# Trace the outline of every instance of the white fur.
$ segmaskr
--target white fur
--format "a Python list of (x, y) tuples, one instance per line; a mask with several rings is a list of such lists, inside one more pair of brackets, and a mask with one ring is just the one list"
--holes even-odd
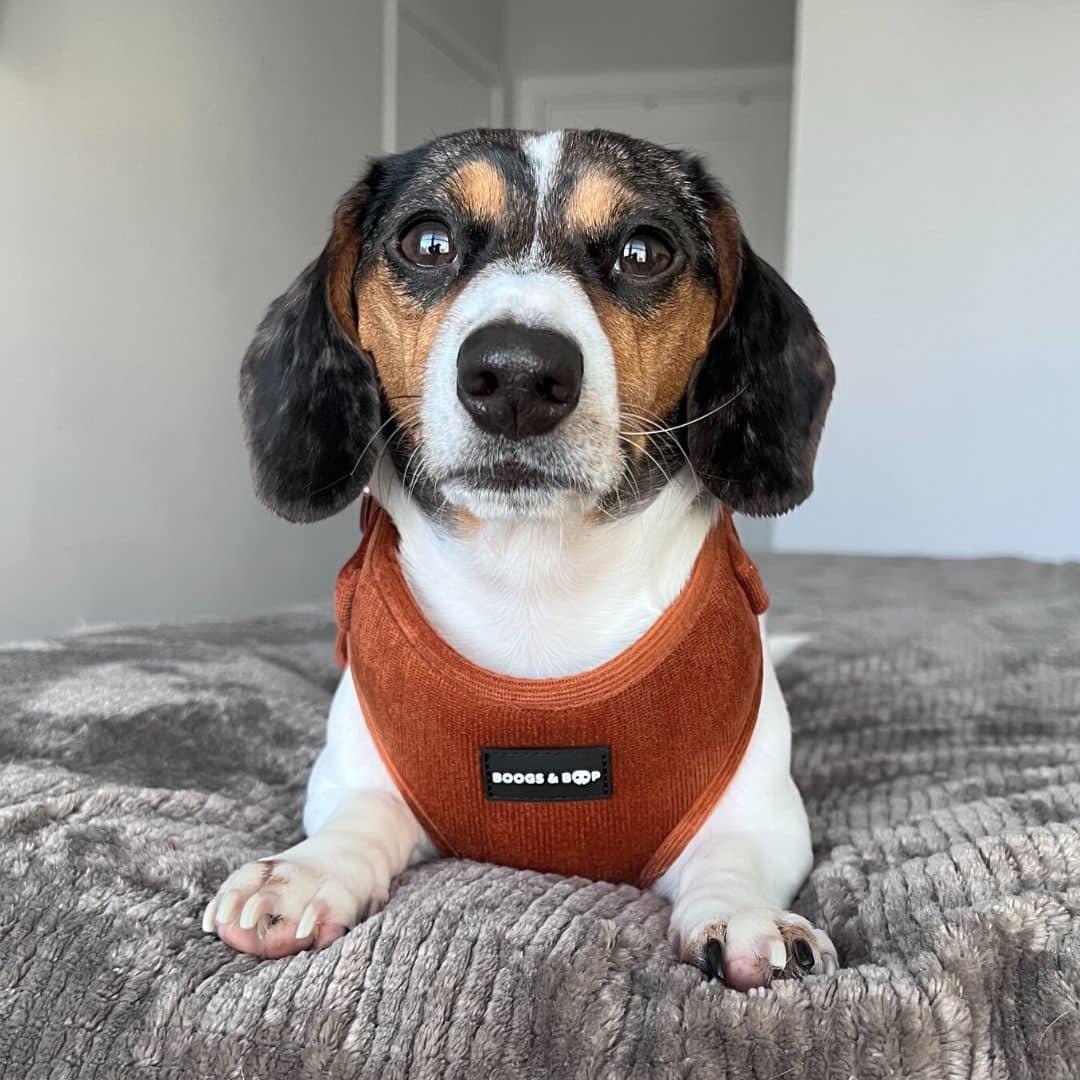
[[(581, 285), (568, 273), (524, 269), (508, 262), (494, 262), (474, 277), (446, 313), (426, 363), (420, 415), (424, 435), (422, 467), (430, 479), (441, 482), (451, 501), (479, 516), (520, 520), (523, 515), (563, 519), (592, 505), (615, 484), (620, 472), (618, 387), (612, 347)], [(576, 409), (559, 425), (559, 438), (520, 439), (511, 451), (516, 461), (571, 479), (587, 489), (581, 494), (556, 492), (542, 498), (543, 505), (525, 506), (506, 492), (484, 492), (445, 477), (457, 468), (486, 466), (509, 451), (477, 428), (457, 398), (457, 361), (464, 338), (480, 326), (511, 317), (518, 324), (561, 332), (576, 342), (583, 355), (582, 385)]]
[[(476, 535), (465, 541), (438, 527), (410, 501), (391, 470), (383, 469), (377, 487), (399, 530), (401, 559), (407, 583), (428, 619), (449, 644), (471, 661), (501, 673), (534, 678), (573, 674), (603, 664), (641, 636), (681, 591), (716, 513), (685, 472), (643, 511), (612, 522), (586, 526), (582, 521), (482, 522)], [(671, 941), (687, 959), (695, 958), (706, 935), (722, 935), (726, 965), (766, 962), (780, 968), (787, 949), (779, 929), (802, 926), (822, 970), (833, 970), (836, 955), (828, 938), (785, 910), (811, 867), (810, 835), (802, 801), (790, 775), (789, 716), (766, 648), (763, 693), (755, 730), (737, 774), (697, 834), (653, 888), (672, 902)], [(369, 735), (349, 672), (342, 677), (330, 711), (326, 742), (310, 778), (304, 824), (311, 838), (276, 859), (321, 867), (324, 875), (339, 881), (341, 860), (351, 858), (343, 838), (370, 824), (370, 805), (357, 793), (394, 799), (398, 812), (380, 819), (382, 828), (394, 830), (386, 849), (399, 855), (385, 866), (391, 876), (412, 862), (436, 856), (435, 849), (399, 796)], [(378, 902), (380, 897), (345, 893), (341, 905), (328, 908), (326, 917), (350, 925), (348, 913)]]
[(534, 266), (543, 261), (541, 242), (541, 225), (562, 151), (562, 131), (552, 131), (543, 134), (526, 138), (523, 143), (523, 148), (533, 174), (537, 192), (533, 237), (526, 263)]
[(713, 507), (698, 500), (699, 489), (687, 472), (678, 476), (644, 511), (611, 521), (601, 518), (587, 525), (583, 519), (480, 520), (463, 540), (436, 526), (404, 496), (400, 485), (383, 471), (374, 487), (400, 532), (400, 559), (408, 585), (434, 628), (456, 649), (473, 662), (501, 674), (538, 678), (576, 674), (599, 665), (638, 639), (680, 592), (715, 516)]

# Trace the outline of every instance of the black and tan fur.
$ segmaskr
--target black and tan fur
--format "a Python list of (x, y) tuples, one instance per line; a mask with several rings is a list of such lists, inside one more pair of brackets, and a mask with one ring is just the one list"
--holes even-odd
[[(477, 130), (441, 138), (416, 150), (377, 160), (341, 201), (325, 251), (270, 308), (244, 360), (241, 396), (258, 492), (271, 508), (291, 520), (314, 520), (334, 513), (360, 494), (383, 447), (404, 471), (425, 437), (413, 406), (422, 390), (426, 361), (444, 314), (472, 277), (496, 261), (523, 260), (539, 251), (545, 266), (573, 275), (585, 290), (614, 351), (626, 440), (622, 490), (610, 492), (605, 511), (616, 514), (688, 460), (704, 486), (736, 510), (755, 515), (784, 513), (810, 495), (815, 451), (834, 382), (831, 361), (812, 318), (798, 296), (751, 250), (730, 200), (696, 158), (614, 133), (580, 130), (564, 133), (560, 157), (539, 215), (537, 183), (517, 131)], [(434, 216), (453, 228), (459, 254), (452, 264), (418, 273), (397, 251), (398, 239), (411, 222)], [(664, 236), (675, 256), (667, 272), (644, 283), (611, 274), (625, 237), (642, 228)], [(414, 493), (435, 511), (439, 493), (420, 482)]]

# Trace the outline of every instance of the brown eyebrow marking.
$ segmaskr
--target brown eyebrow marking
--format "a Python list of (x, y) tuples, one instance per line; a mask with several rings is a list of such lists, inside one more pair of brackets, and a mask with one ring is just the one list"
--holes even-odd
[(506, 181), (499, 169), (488, 161), (477, 159), (460, 166), (449, 178), (446, 187), (451, 197), (473, 216), (481, 221), (490, 222), (496, 221), (506, 208), (508, 194)]
[(624, 210), (631, 200), (631, 192), (617, 179), (604, 171), (590, 170), (580, 178), (571, 192), (566, 206), (566, 221), (571, 228), (584, 233), (593, 233), (611, 224)]

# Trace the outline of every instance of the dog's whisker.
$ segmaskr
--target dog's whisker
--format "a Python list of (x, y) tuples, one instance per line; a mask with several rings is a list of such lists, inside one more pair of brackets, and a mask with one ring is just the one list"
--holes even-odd
[(677, 425), (643, 431), (626, 431), (621, 433), (627, 435), (649, 435), (661, 432), (674, 432), (696, 424), (714, 415), (730, 405), (749, 388), (749, 384), (744, 384), (741, 388), (714, 408), (703, 414), (693, 419)]
[(629, 456), (625, 456), (622, 461), (619, 478), (616, 490), (621, 486), (624, 480), (632, 485), (634, 494), (635, 501), (639, 503), (642, 501), (642, 493), (636, 477), (631, 467), (633, 461)]
[(663, 467), (657, 459), (645, 447), (637, 445), (620, 435), (619, 437), (630, 446), (638, 450), (647, 457), (664, 477), (667, 482), (671, 483), (672, 479), (669, 473)]
[(404, 423), (398, 427), (389, 438), (384, 440), (381, 444), (372, 467), (372, 476), (376, 477), (380, 475), (380, 466), (385, 456), (394, 447), (395, 443), (401, 440), (407, 435), (414, 434)]
[[(685, 449), (673, 435), (668, 434), (662, 430), (650, 431), (648, 435), (658, 434), (662, 437), (657, 442), (657, 448), (662, 450), (666, 447), (677, 450), (690, 469), (693, 470), (693, 465)], [(645, 448), (631, 441), (626, 432), (619, 432), (620, 436), (627, 444), (645, 453)], [(650, 423), (647, 417), (636, 417), (631, 414), (631, 419), (636, 419), (643, 423)]]
[[(424, 443), (423, 439), (418, 439), (416, 445), (410, 454), (402, 471), (401, 482), (409, 497), (412, 498), (421, 479), (425, 477), (435, 486), (435, 480), (428, 467), (423, 455)], [(410, 468), (413, 472), (411, 482), (409, 479)], [(416, 464), (413, 469), (414, 460)]]
[[(678, 451), (682, 456), (691, 472), (695, 471), (692, 463), (686, 450), (678, 439), (669, 433), (678, 428), (653, 428), (646, 432), (621, 432), (621, 434), (628, 435), (636, 434), (640, 435), (645, 434), (652, 436), (656, 435), (663, 437), (664, 445), (669, 445)], [(645, 424), (651, 424), (655, 422), (647, 416), (631, 412), (625, 412), (626, 418)]]
[(410, 454), (406, 462), (402, 472), (402, 482), (406, 487), (411, 497), (412, 490), (408, 485), (408, 476), (411, 465), (414, 460), (420, 452), (422, 448), (422, 444), (418, 441), (416, 445)]
[[(398, 415), (394, 414), (387, 418), (378, 428), (357, 456), (353, 466), (348, 472), (343, 474), (332, 481), (308, 492), (311, 495), (317, 495), (352, 477), (360, 466), (367, 452), (376, 441), (385, 428), (396, 420), (401, 419)], [(376, 463), (379, 461), (377, 456)]]
[(392, 422), (394, 418), (392, 417), (379, 426), (379, 427), (357, 457), (352, 468), (348, 472), (321, 486), (309, 491), (309, 495), (316, 495), (335, 486), (341, 482), (355, 475), (365, 455), (388, 424)]

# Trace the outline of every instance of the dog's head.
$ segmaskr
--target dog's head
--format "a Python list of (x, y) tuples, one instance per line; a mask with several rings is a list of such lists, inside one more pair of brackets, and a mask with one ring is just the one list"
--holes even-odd
[(778, 274), (751, 251), (729, 199), (694, 157), (606, 131), (470, 131), (376, 162), (339, 204), (325, 250), (272, 305), (243, 361), (241, 395), (258, 493), (273, 510), (291, 520), (314, 520), (336, 512), (362, 492), (380, 452), (390, 453), (407, 488), (431, 509), (481, 517), (554, 516), (575, 508), (615, 514), (645, 498), (687, 462), (704, 487), (737, 511), (772, 515), (793, 508), (810, 494), (815, 453), (833, 383), (832, 363), (809, 311)]

